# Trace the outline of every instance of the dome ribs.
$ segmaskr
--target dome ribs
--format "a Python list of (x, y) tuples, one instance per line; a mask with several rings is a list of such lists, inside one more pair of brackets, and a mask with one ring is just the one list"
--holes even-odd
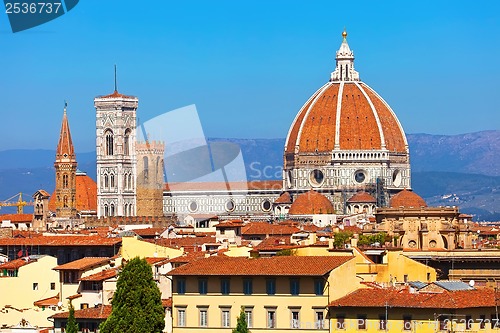
[(314, 104), (310, 107), (310, 111), (303, 120), (299, 141), (300, 151), (309, 153), (330, 151), (333, 150), (335, 134), (335, 118), (336, 120), (335, 110), (339, 85), (337, 84), (329, 84), (329, 87), (319, 96)]
[(340, 123), (340, 149), (349, 150), (361, 150), (380, 149), (381, 145), (380, 135), (377, 124), (370, 105), (357, 86), (353, 83), (345, 83), (342, 99), (342, 107)]
[(405, 135), (396, 117), (393, 112), (382, 99), (382, 98), (375, 93), (370, 87), (363, 83), (363, 87), (365, 87), (365, 91), (369, 97), (372, 102), (378, 113), (385, 139), (386, 147), (389, 151), (394, 152), (407, 153)]

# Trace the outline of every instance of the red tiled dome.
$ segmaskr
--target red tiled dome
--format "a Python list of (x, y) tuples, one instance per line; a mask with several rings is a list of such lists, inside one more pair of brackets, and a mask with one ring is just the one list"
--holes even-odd
[(347, 202), (350, 203), (376, 203), (376, 199), (371, 195), (369, 193), (362, 191), (360, 191), (351, 197)]
[(411, 207), (416, 208), (423, 207), (427, 207), (425, 200), (417, 194), (411, 191), (405, 189), (393, 196), (390, 201), (390, 207), (396, 208), (401, 207), (409, 208)]
[(336, 147), (342, 150), (379, 150), (385, 148), (392, 152), (407, 153), (406, 140), (404, 132), (396, 116), (389, 106), (372, 88), (360, 81), (330, 81), (315, 92), (299, 111), (289, 130), (286, 143), (285, 153), (297, 153), (330, 152)]
[(298, 196), (295, 200), (290, 207), (289, 214), (292, 215), (301, 215), (324, 214), (334, 214), (334, 208), (332, 204), (329, 199), (325, 196), (313, 190), (311, 190)]

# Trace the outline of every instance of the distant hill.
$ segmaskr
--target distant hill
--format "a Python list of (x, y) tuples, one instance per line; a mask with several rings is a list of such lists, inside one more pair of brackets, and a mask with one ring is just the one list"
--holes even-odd
[[(412, 170), (412, 187), (418, 193), (431, 205), (459, 205), (464, 213), (476, 214), (478, 220), (500, 220), (500, 131), (485, 131), (452, 136), (421, 134), (407, 134), (409, 144)], [(44, 150), (9, 150), (0, 152), (0, 200), (4, 200), (20, 191), (29, 196), (41, 187), (51, 193), (54, 188), (53, 163), (56, 151)], [(210, 138), (208, 142), (231, 142), (240, 146), (244, 159), (248, 179), (281, 179), (281, 172), (285, 139), (224, 139)], [(95, 152), (77, 153), (78, 168), (86, 172), (91, 178), (96, 179)], [(5, 212), (6, 207), (0, 211)]]

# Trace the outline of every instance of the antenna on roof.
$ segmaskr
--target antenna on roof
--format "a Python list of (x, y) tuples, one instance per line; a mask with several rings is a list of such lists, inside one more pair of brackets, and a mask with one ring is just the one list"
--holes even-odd
[(114, 68), (114, 91), (117, 92), (117, 67), (115, 63)]

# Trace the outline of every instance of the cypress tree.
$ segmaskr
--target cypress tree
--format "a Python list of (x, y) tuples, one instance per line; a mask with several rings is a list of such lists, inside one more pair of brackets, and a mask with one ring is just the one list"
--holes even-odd
[(145, 260), (136, 257), (128, 262), (123, 268), (119, 276), (117, 283), (117, 288), (112, 300), (112, 312), (108, 319), (100, 325), (100, 333), (121, 333), (125, 332), (144, 333), (161, 333), (165, 325), (165, 315), (161, 300), (161, 293), (153, 278), (151, 266)]
[(78, 333), (78, 325), (76, 322), (75, 316), (74, 313), (74, 308), (71, 302), (69, 304), (69, 315), (67, 324), (65, 330), (66, 333)]
[(248, 324), (246, 320), (245, 312), (243, 307), (241, 307), (240, 314), (238, 318), (237, 319), (237, 324), (236, 328), (232, 330), (232, 333), (250, 333), (250, 331), (248, 328)]

